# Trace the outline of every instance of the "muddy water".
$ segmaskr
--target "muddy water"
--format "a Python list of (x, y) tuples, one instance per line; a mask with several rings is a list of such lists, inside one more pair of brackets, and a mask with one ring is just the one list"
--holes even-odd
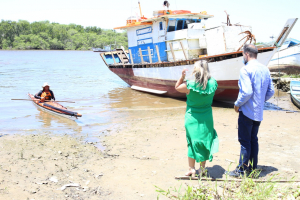
[[(179, 107), (186, 105), (184, 101), (156, 96), (131, 90), (128, 85), (106, 67), (98, 54), (90, 51), (0, 51), (0, 134), (29, 133), (74, 134), (72, 135), (88, 135), (89, 140), (93, 140), (93, 136), (98, 134), (117, 125), (125, 119), (130, 117), (130, 110), (137, 111), (151, 109), (165, 109)], [(10, 99), (26, 99), (28, 93), (36, 94), (40, 89), (44, 82), (48, 82), (55, 95), (56, 100), (68, 100), (75, 101), (75, 104), (69, 103), (60, 103), (70, 110), (75, 111), (84, 116), (74, 121), (47, 113), (35, 107), (33, 103), (29, 101), (13, 101)]]
[(279, 90), (275, 90), (275, 93), (273, 97), (266, 103), (265, 104), (265, 110), (278, 110), (289, 111), (294, 112), (292, 111), (300, 112), (300, 111), (291, 101), (290, 93), (283, 92)]
[[(180, 108), (184, 109), (185, 105), (185, 101), (176, 99), (166, 98), (137, 91), (131, 90), (129, 86), (107, 68), (102, 61), (98, 53), (87, 51), (0, 51), (0, 134), (12, 134), (39, 133), (62, 134), (70, 134), (80, 136), (85, 136), (87, 140), (93, 141), (97, 140), (97, 136), (103, 132), (115, 127), (131, 118), (142, 117), (146, 117), (152, 115), (163, 115), (167, 110)], [(71, 110), (79, 113), (84, 116), (74, 121), (47, 113), (34, 106), (32, 102), (26, 101), (12, 101), (11, 99), (26, 99), (28, 92), (34, 94), (38, 92), (44, 82), (49, 82), (57, 100), (68, 100), (75, 101), (75, 104), (67, 103), (61, 103)], [(290, 102), (289, 97), (286, 93), (279, 93), (279, 99), (277, 94), (265, 107), (265, 109), (274, 109), (283, 108), (287, 110), (296, 110), (295, 106)], [(232, 105), (215, 102), (213, 107), (223, 107), (232, 109)]]

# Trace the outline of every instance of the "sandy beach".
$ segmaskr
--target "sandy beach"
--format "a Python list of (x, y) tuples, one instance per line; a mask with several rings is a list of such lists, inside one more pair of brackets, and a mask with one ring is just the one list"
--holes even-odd
[[(1, 2), (0, 44), (0, 200), (170, 200), (211, 200), (244, 199), (300, 200), (300, 108), (293, 96), (300, 88), (292, 82), (300, 79), (300, 28), (298, 20), (300, 1), (251, 1), (246, 7), (238, 1), (120, 1), (70, 1), (32, 2), (16, 0)], [(186, 99), (189, 90), (195, 90), (190, 94), (191, 106), (203, 111), (203, 106), (213, 99), (212, 105), (214, 125), (219, 141), (219, 151), (213, 155), (213, 161), (206, 161), (205, 176), (177, 178), (185, 175), (189, 168), (185, 125)], [(251, 175), (237, 178), (229, 177), (226, 172), (234, 170), (239, 163), (241, 146), (238, 140), (238, 114), (234, 110), (234, 103), (243, 93), (255, 103), (247, 110), (260, 118), (257, 108), (263, 108), (264, 114), (258, 133), (259, 144), (258, 167)], [(196, 139), (196, 130), (212, 132), (210, 112), (193, 112), (188, 127), (195, 149), (201, 148)], [(267, 102), (261, 103), (261, 96), (269, 97), (272, 81), (276, 92)], [(60, 103), (53, 108), (55, 102), (35, 105), (38, 98)], [(267, 69), (272, 71), (270, 80)], [(197, 125), (195, 119), (203, 121)], [(180, 85), (186, 81), (187, 87)], [(267, 94), (264, 88), (268, 85)]]
[[(66, 135), (58, 136), (46, 134), (30, 135), (1, 135), (0, 140), (0, 199), (156, 199), (158, 195), (155, 186), (164, 189), (172, 187), (178, 187), (183, 184), (197, 185), (198, 181), (178, 181), (173, 178), (177, 175), (183, 175), (187, 169), (187, 153), (184, 124), (185, 106), (162, 109), (131, 109), (131, 117), (126, 119), (114, 129), (105, 131), (100, 137), (100, 144), (87, 143), (78, 138)], [(262, 171), (259, 179), (267, 179), (270, 175), (279, 174), (277, 178), (289, 180), (296, 175), (295, 179), (299, 179), (300, 166), (299, 145), (300, 113), (291, 113), (283, 111), (264, 111), (264, 119), (259, 130), (259, 140), (260, 148), (258, 165)], [(220, 142), (219, 152), (215, 154), (213, 162), (207, 162), (207, 169), (210, 176), (216, 178), (224, 178), (224, 170), (235, 169), (236, 163), (231, 163), (226, 160), (239, 161), (239, 144), (237, 138), (237, 123), (238, 115), (233, 109), (215, 106), (213, 110), (215, 128), (218, 134)], [(103, 151), (94, 146), (102, 146)], [(123, 109), (118, 112), (128, 112)]]

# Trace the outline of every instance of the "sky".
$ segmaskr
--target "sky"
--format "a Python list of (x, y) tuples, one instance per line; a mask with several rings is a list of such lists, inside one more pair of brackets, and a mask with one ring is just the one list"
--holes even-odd
[[(68, 24), (73, 23), (85, 26), (95, 26), (106, 29), (112, 29), (112, 28), (126, 25), (126, 19), (130, 16), (138, 12), (138, 0), (53, 0), (49, 1), (41, 0), (0, 0), (0, 19), (17, 21), (20, 20), (26, 20), (30, 22), (47, 20), (51, 22), (56, 22), (62, 24)], [(282, 29), (287, 19), (300, 17), (300, 0), (208, 0), (169, 0), (171, 10), (189, 10), (195, 13), (205, 11), (215, 17), (204, 21), (207, 28), (221, 25), (226, 19), (225, 9), (230, 16), (231, 23), (235, 24), (239, 23), (243, 25), (252, 26), (252, 32), (255, 36), (258, 42), (267, 42), (271, 41), (270, 36), (277, 37), (279, 33)], [(153, 11), (162, 9), (163, 0), (140, 0), (143, 15), (150, 19), (153, 15)], [(289, 37), (300, 40), (300, 19), (294, 27), (289, 36)]]

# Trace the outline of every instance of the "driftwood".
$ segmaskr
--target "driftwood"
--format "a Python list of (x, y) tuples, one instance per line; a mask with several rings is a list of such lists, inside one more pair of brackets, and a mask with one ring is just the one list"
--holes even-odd
[(246, 39), (242, 46), (236, 51), (240, 51), (242, 47), (246, 44), (246, 42), (250, 41), (251, 44), (253, 39), (254, 43), (256, 43), (256, 40), (255, 35), (254, 35), (249, 31), (245, 31), (243, 32), (242, 32), (238, 35), (242, 34), (246, 34), (246, 36), (240, 40), (240, 42), (245, 39)]
[[(215, 178), (211, 178), (203, 177), (204, 178), (199, 177), (183, 176), (176, 176), (175, 179), (184, 180), (191, 180), (208, 181), (215, 181), (222, 182), (226, 181), (231, 182), (241, 182), (244, 180), (242, 179), (225, 179), (221, 178), (219, 179)], [(300, 182), (300, 180), (286, 181), (288, 180), (276, 180), (270, 181), (266, 180), (252, 179), (253, 182), (262, 183), (268, 183), (266, 182), (275, 183), (281, 183), (296, 182)]]

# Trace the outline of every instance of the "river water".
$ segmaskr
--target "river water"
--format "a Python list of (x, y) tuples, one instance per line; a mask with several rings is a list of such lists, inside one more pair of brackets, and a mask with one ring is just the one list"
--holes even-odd
[[(130, 113), (125, 111), (135, 110), (162, 109), (177, 107), (184, 107), (185, 103), (184, 101), (152, 95), (131, 90), (129, 86), (107, 68), (103, 62), (99, 54), (91, 51), (0, 51), (0, 134), (29, 133), (72, 134), (80, 135), (89, 134), (89, 138), (125, 121)], [(74, 121), (50, 114), (40, 110), (30, 101), (13, 101), (10, 99), (28, 99), (27, 93), (35, 94), (41, 89), (44, 82), (48, 82), (55, 95), (57, 101), (61, 100), (68, 101), (74, 101), (77, 103), (60, 103), (70, 110), (80, 113), (82, 117)]]
[[(17, 133), (21, 134), (30, 133), (69, 134), (80, 136), (86, 135), (85, 139), (92, 140), (101, 133), (121, 123), (123, 123), (130, 118), (145, 116), (150, 111), (155, 110), (155, 115), (161, 115), (166, 109), (181, 108), (185, 108), (185, 101), (169, 98), (165, 98), (149, 94), (131, 90), (129, 86), (107, 68), (103, 62), (99, 54), (91, 51), (0, 51), (0, 135)], [(77, 103), (60, 103), (70, 110), (80, 113), (82, 117), (74, 121), (47, 113), (34, 106), (33, 102), (27, 101), (13, 101), (10, 99), (28, 99), (27, 93), (35, 94), (41, 89), (44, 82), (48, 82), (55, 95), (56, 100), (74, 101)], [(275, 97), (265, 107), (265, 109), (275, 109), (282, 108), (290, 110), (297, 109), (289, 102), (289, 96), (285, 93), (278, 93), (280, 98)], [(230, 107), (232, 110), (232, 106), (215, 103), (214, 107)]]

